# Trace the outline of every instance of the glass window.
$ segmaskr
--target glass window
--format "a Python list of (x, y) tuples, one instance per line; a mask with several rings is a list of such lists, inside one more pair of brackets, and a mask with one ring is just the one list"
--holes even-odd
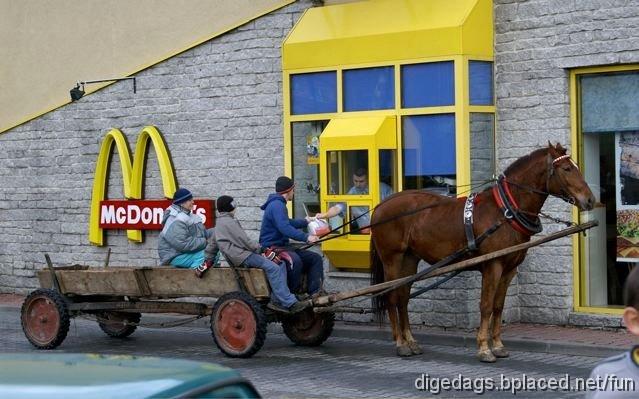
[(624, 73), (600, 75), (586, 75), (581, 78), (582, 99), (582, 130), (586, 133), (607, 133), (615, 131), (634, 131), (639, 130), (639, 73)]
[[(471, 173), (471, 184), (474, 191), (479, 191), (487, 187), (492, 178), (495, 173), (495, 151), (494, 128), (494, 114), (490, 113), (470, 113), (470, 151)], [(483, 182), (487, 184), (480, 187)]]
[(291, 112), (293, 115), (322, 113), (336, 112), (337, 108), (336, 71), (325, 72), (298, 74), (291, 75), (290, 79), (291, 103)]
[(494, 105), (493, 86), (493, 63), (485, 61), (469, 61), (469, 68), (470, 94), (470, 105)]
[[(342, 226), (344, 222), (344, 215), (339, 214), (330, 218), (328, 221), (331, 231), (335, 234), (340, 234), (344, 231), (343, 230)], [(337, 202), (330, 202), (326, 205), (328, 210), (334, 206), (338, 205), (342, 206), (341, 203)]]
[(456, 157), (455, 134), (455, 119), (454, 114), (438, 114), (432, 115), (406, 116), (402, 120), (403, 142), (403, 153), (404, 189), (419, 189), (426, 188), (444, 195), (454, 195), (455, 191)]
[(393, 193), (397, 191), (397, 185), (396, 150), (379, 150), (379, 165), (380, 187), (380, 201), (384, 200)]
[(297, 185), (295, 196), (293, 200), (293, 216), (296, 218), (302, 218), (306, 216), (306, 211), (318, 212), (319, 206), (319, 136), (328, 123), (327, 119), (322, 121), (296, 122), (292, 123), (291, 127), (292, 133), (292, 148), (293, 178)]
[(349, 225), (349, 230), (351, 234), (370, 234), (370, 228), (368, 227), (370, 224), (370, 207), (362, 205), (354, 205), (349, 207), (349, 219), (351, 222)]
[(582, 221), (598, 219), (599, 225), (589, 230), (587, 236), (581, 238), (584, 251), (581, 261), (580, 304), (584, 306), (623, 306), (623, 286), (630, 271), (639, 263), (639, 72), (626, 72), (611, 74), (586, 75), (579, 78), (580, 90), (579, 102), (581, 121), (581, 141), (583, 145), (584, 177), (591, 188), (598, 204), (593, 210), (581, 214)]
[(328, 151), (328, 195), (368, 195), (367, 177), (368, 173), (368, 158), (366, 150), (352, 150), (348, 151)]
[(345, 70), (343, 73), (343, 83), (344, 111), (361, 111), (366, 110), (389, 109), (394, 108), (395, 104), (394, 99), (394, 68), (392, 67), (385, 67)]
[(451, 61), (441, 62), (405, 65), (401, 67), (402, 107), (406, 108), (454, 105), (455, 90), (454, 85), (454, 63)]

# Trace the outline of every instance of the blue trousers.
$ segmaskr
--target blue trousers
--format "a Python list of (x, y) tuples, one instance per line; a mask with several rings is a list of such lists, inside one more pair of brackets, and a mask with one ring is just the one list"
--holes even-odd
[(267, 259), (263, 256), (255, 254), (251, 254), (244, 262), (246, 266), (258, 268), (264, 270), (272, 290), (273, 300), (278, 304), (287, 308), (288, 308), (298, 301), (296, 297), (292, 294), (287, 285), (287, 271), (285, 265), (279, 265)]
[(323, 264), (321, 256), (314, 252), (300, 249), (286, 248), (286, 252), (290, 255), (293, 260), (293, 269), (288, 271), (288, 284), (292, 292), (299, 292), (302, 286), (302, 282), (303, 274), (307, 274), (308, 288), (308, 293), (312, 295), (317, 292), (322, 288), (323, 278)]
[(171, 260), (170, 265), (180, 268), (196, 268), (204, 262), (205, 256), (204, 250), (190, 253), (185, 253), (177, 256)]

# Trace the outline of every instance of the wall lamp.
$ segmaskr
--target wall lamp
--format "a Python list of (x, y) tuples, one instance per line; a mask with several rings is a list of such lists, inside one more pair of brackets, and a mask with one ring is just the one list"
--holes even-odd
[(136, 93), (136, 77), (124, 77), (122, 78), (104, 79), (98, 80), (78, 81), (75, 87), (70, 90), (71, 101), (76, 101), (83, 97), (85, 93), (84, 89), (84, 85), (87, 84), (107, 82), (126, 80), (133, 80), (133, 92)]

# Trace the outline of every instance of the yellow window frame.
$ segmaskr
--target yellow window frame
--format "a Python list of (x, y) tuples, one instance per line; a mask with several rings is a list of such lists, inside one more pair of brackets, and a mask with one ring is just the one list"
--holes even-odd
[[(570, 72), (570, 108), (571, 130), (572, 154), (573, 158), (582, 170), (586, 167), (583, 163), (583, 145), (581, 127), (581, 116), (579, 99), (580, 95), (580, 88), (578, 84), (578, 78), (583, 75), (631, 71), (635, 71), (639, 72), (639, 64), (628, 64), (622, 65), (591, 67), (572, 69)], [(623, 315), (623, 306), (616, 305), (602, 306), (583, 306), (580, 304), (585, 303), (585, 278), (583, 278), (582, 267), (585, 260), (585, 246), (581, 235), (573, 235), (572, 241), (573, 251), (573, 308), (575, 312), (597, 314)], [(580, 215), (577, 208), (573, 206), (572, 213), (573, 221), (580, 223)]]

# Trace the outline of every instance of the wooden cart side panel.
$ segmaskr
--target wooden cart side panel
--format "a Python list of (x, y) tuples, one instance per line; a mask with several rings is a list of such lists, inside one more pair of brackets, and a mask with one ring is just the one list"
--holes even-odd
[[(132, 268), (117, 267), (101, 268), (96, 267), (83, 270), (60, 270), (56, 267), (56, 275), (59, 281), (63, 294), (88, 295), (107, 295), (141, 297), (151, 296), (158, 297), (174, 297), (205, 296), (218, 297), (228, 292), (240, 290), (233, 272), (230, 268), (217, 268), (209, 269), (202, 279), (196, 277), (194, 271), (190, 269), (179, 269), (170, 267)], [(270, 289), (264, 272), (259, 269), (239, 269), (246, 283), (247, 289), (251, 295), (259, 299), (267, 299), (270, 295)], [(37, 272), (41, 287), (46, 288), (53, 288), (50, 273), (46, 270), (41, 270)]]
[(62, 289), (64, 293), (71, 293), (79, 295), (122, 295), (139, 297), (144, 296), (144, 292), (140, 290), (140, 286), (137, 282), (134, 269), (105, 268), (92, 268), (81, 271), (70, 271), (64, 270), (56, 271), (56, 275), (61, 284)]
[[(217, 268), (209, 269), (202, 278), (197, 278), (193, 270), (169, 268), (150, 268), (144, 270), (145, 276), (151, 291), (155, 296), (169, 297), (192, 296), (209, 296), (218, 297), (228, 292), (240, 290), (233, 272), (230, 268)], [(270, 293), (268, 284), (263, 271), (259, 269), (239, 269), (246, 283), (247, 289), (251, 295), (259, 299), (269, 298)]]

